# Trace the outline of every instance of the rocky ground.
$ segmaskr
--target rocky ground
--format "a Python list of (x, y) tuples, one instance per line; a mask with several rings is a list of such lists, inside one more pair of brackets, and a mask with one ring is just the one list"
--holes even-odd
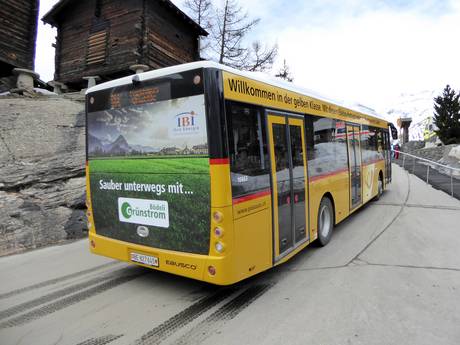
[(85, 139), (84, 132), (85, 120), (83, 99), (79, 96), (80, 101), (72, 100), (59, 97), (50, 97), (40, 96), (33, 98), (7, 96), (0, 99), (0, 256), (18, 252), (84, 236), (86, 234), (84, 165), (85, 161)]

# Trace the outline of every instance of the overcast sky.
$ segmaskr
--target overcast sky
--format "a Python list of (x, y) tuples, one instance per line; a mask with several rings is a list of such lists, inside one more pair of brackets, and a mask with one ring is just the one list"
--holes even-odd
[[(414, 93), (426, 90), (441, 90), (448, 83), (456, 89), (460, 89), (460, 0), (292, 0), (288, 1), (270, 0), (241, 0), (251, 17), (261, 17), (261, 22), (248, 38), (279, 44), (279, 59), (273, 73), (285, 58), (293, 73), (294, 83), (321, 93), (333, 98), (358, 102), (376, 108), (382, 108), (401, 93)], [(36, 70), (45, 81), (53, 79), (54, 61), (54, 50), (51, 46), (56, 35), (49, 25), (44, 26), (39, 22), (36, 58)], [(40, 19), (58, 0), (40, 0)], [(174, 0), (175, 4), (182, 8), (183, 0)]]

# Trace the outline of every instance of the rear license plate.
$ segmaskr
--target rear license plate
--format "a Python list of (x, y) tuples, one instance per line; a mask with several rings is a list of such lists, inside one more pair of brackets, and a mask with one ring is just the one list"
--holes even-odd
[(146, 255), (133, 252), (130, 253), (131, 259), (131, 261), (144, 264), (147, 265), (157, 267), (159, 266), (159, 262), (157, 257), (153, 256)]

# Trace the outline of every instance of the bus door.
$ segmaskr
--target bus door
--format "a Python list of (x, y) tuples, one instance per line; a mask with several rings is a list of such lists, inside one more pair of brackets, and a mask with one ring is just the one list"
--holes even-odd
[(308, 212), (306, 183), (307, 179), (307, 169), (305, 147), (304, 119), (284, 114), (277, 114), (270, 112), (267, 116), (268, 135), (271, 165), (273, 216), (274, 257), (276, 261), (303, 243), (308, 240), (309, 233), (307, 227)]
[(361, 180), (362, 176), (360, 141), (360, 125), (347, 125), (347, 140), (348, 156), (349, 178), (350, 206), (350, 210), (354, 209), (362, 203), (362, 184)]

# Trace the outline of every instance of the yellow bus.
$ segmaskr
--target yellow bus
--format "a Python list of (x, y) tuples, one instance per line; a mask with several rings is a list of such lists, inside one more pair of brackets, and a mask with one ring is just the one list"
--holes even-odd
[(86, 97), (87, 123), (87, 158), (86, 169), (90, 252), (143, 266), (219, 285), (232, 284), (285, 262), (312, 242), (324, 246), (329, 242), (334, 226), (372, 199), (380, 196), (391, 180), (390, 136), (389, 123), (367, 111), (346, 107), (281, 81), (275, 81), (260, 74), (241, 72), (212, 62), (202, 61), (152, 71), (107, 82), (88, 89)]

